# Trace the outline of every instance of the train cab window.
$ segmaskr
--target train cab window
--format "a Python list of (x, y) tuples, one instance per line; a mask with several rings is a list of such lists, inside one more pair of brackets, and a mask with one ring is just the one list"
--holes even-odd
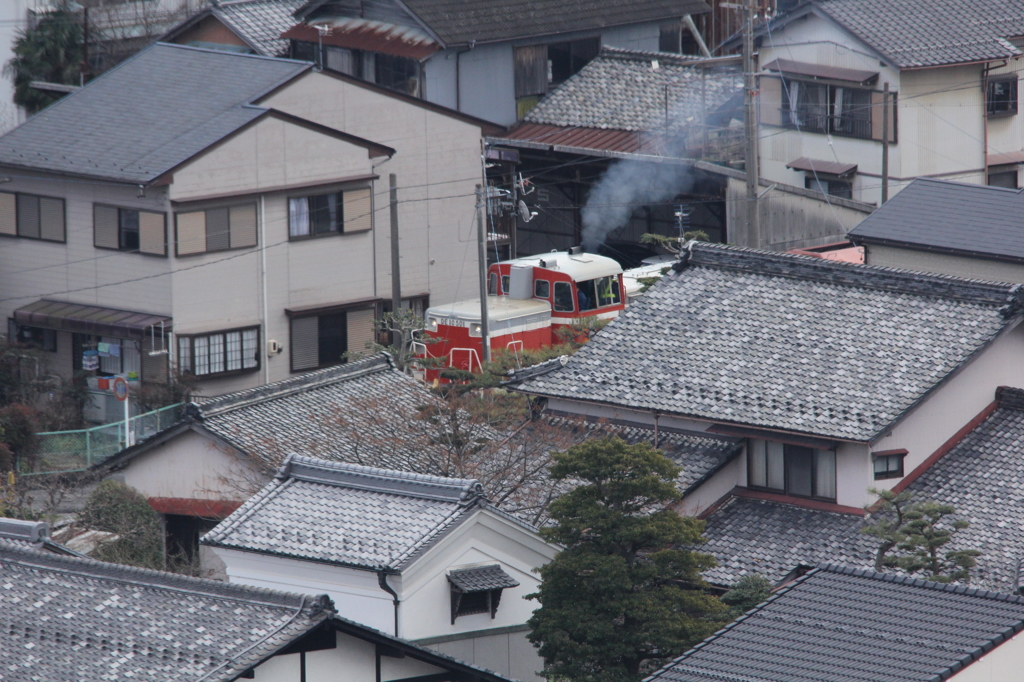
[(559, 312), (573, 312), (575, 308), (573, 302), (573, 293), (571, 283), (567, 282), (554, 282), (554, 311)]
[(502, 294), (507, 295), (509, 294), (510, 286), (510, 275), (502, 275), (501, 280)]
[(602, 277), (594, 281), (598, 299), (597, 305), (601, 307), (619, 304), (621, 300), (618, 277)]
[(597, 307), (597, 299), (595, 289), (595, 280), (589, 280), (589, 281), (577, 283), (579, 307), (579, 311), (588, 311)]
[(535, 297), (538, 298), (548, 299), (550, 296), (550, 282), (547, 280), (535, 280)]
[(488, 295), (497, 295), (498, 275), (493, 272), (489, 274), (488, 281)]

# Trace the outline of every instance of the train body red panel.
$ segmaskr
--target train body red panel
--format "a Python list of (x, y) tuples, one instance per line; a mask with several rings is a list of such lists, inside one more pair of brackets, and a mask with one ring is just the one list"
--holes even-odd
[[(567, 326), (582, 317), (614, 318), (625, 308), (625, 297), (621, 267), (614, 260), (594, 254), (562, 251), (505, 261), (491, 265), (488, 272), (488, 329), (492, 351), (501, 350), (539, 349), (559, 342), (555, 330), (560, 326)], [(429, 357), (445, 357), (445, 366), (477, 371), (482, 359), (480, 299), (473, 299), (429, 308), (426, 314), (426, 335), (438, 341), (424, 346), (423, 354)], [(426, 380), (437, 379), (438, 370), (427, 371)]]

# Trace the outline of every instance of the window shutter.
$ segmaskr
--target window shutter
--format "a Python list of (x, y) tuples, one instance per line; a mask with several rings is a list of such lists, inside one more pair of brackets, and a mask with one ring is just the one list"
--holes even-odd
[(779, 126), (783, 125), (782, 118), (782, 99), (783, 95), (782, 80), (778, 78), (768, 77), (761, 77), (760, 82), (759, 111), (761, 124)]
[(375, 308), (359, 310), (351, 310), (347, 312), (347, 337), (348, 351), (353, 354), (368, 354), (372, 349), (367, 345), (375, 342)]
[(230, 207), (230, 247), (234, 248), (255, 246), (257, 242), (257, 212), (255, 203), (241, 206)]
[(315, 368), (319, 366), (318, 333), (319, 326), (317, 316), (291, 319), (291, 337), (290, 342), (292, 371)]
[(206, 251), (218, 251), (230, 248), (229, 210), (226, 208), (219, 208), (217, 209), (211, 209), (206, 211)]
[[(882, 141), (883, 113), (883, 105), (884, 93), (871, 91), (871, 139), (878, 141)], [(888, 134), (890, 143), (896, 143), (896, 125), (897, 121), (896, 112), (896, 92), (889, 92), (889, 106), (888, 110), (889, 126)]]
[(119, 249), (119, 210), (113, 207), (94, 204), (94, 246), (102, 248)]
[(19, 194), (17, 200), (18, 235), (23, 237), (40, 238), (40, 205), (38, 196)]
[(60, 199), (41, 197), (40, 202), (40, 235), (42, 239), (60, 242), (65, 242), (65, 222), (64, 201)]
[(370, 188), (360, 188), (343, 192), (343, 205), (344, 233), (367, 231), (372, 228), (372, 204)]
[(177, 255), (185, 255), (206, 252), (206, 211), (193, 212), (176, 214), (177, 232)]
[(165, 214), (145, 211), (139, 211), (140, 252), (149, 254), (166, 256), (166, 245)]
[(547, 90), (548, 80), (548, 54), (546, 45), (537, 45), (533, 46), (519, 47), (514, 49), (515, 71), (515, 94), (516, 98), (532, 95), (544, 94)]
[(166, 340), (157, 338), (155, 340), (148, 334), (142, 342), (141, 367), (141, 380), (148, 382), (166, 383), (169, 375), (168, 353), (161, 353), (154, 355), (149, 354), (161, 349)]
[(0, 193), (0, 234), (13, 235), (17, 235), (17, 209), (16, 194), (3, 192), (5, 193)]

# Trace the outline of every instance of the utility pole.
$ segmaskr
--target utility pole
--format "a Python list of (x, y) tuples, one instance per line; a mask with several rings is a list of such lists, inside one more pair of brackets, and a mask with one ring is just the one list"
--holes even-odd
[(489, 343), (489, 323), (487, 305), (488, 301), (487, 280), (487, 271), (484, 191), (481, 185), (476, 185), (477, 206), (477, 232), (479, 267), (479, 285), (480, 289), (482, 360), (488, 364), (491, 360), (491, 351)]
[(889, 164), (889, 84), (887, 81), (884, 85), (883, 96), (882, 127), (882, 171), (881, 204), (887, 203), (888, 198)]
[[(391, 309), (393, 315), (398, 315), (401, 307), (400, 248), (399, 243), (398, 208), (397, 182), (396, 174), (392, 173), (389, 175), (390, 193), (390, 229), (392, 284)], [(403, 341), (401, 331), (392, 331), (392, 343), (395, 349), (401, 349)]]
[(745, 159), (746, 183), (746, 209), (748, 237), (752, 248), (760, 248), (762, 244), (760, 228), (758, 198), (759, 163), (758, 144), (758, 130), (756, 94), (756, 77), (754, 72), (753, 43), (754, 20), (757, 12), (757, 0), (748, 0), (747, 11), (747, 19), (744, 32), (743, 51), (746, 152)]

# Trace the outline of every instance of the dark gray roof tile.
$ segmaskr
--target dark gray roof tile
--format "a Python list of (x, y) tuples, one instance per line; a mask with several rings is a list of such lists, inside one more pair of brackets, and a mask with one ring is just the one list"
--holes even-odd
[(693, 242), (685, 260), (559, 368), (512, 385), (527, 393), (604, 403), (627, 408), (865, 442), (885, 430), (942, 381), (992, 341), (1005, 327), (1018, 321), (1020, 286), (1002, 285)]
[(448, 573), (448, 580), (463, 592), (476, 592), (516, 587), (520, 584), (510, 576), (497, 564), (492, 565), (453, 570)]
[(849, 237), (858, 243), (885, 244), (1024, 262), (1024, 190), (975, 185), (918, 177), (850, 232)]
[(134, 183), (147, 183), (265, 113), (265, 109), (247, 104), (266, 91), (308, 69), (311, 64), (157, 43), (37, 114), (0, 138), (0, 164)]
[(1024, 599), (1009, 595), (961, 588), (833, 565), (822, 565), (786, 587), (777, 594), (650, 677), (645, 682), (705, 682), (712, 680), (738, 682), (923, 682), (944, 679), (961, 669), (961, 660), (969, 664), (1024, 627)]
[(258, 50), (259, 54), (271, 57), (283, 57), (289, 54), (289, 41), (279, 37), (298, 22), (292, 14), (304, 4), (306, 0), (239, 0), (232, 2), (221, 2), (210, 10), (245, 40)]

